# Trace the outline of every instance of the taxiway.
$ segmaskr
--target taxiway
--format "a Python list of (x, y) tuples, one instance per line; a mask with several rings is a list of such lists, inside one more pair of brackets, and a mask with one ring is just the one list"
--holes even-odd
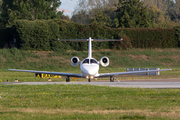
[(114, 82), (104, 81), (100, 81), (96, 82), (98, 81), (86, 82), (16, 82), (18, 83), (12, 82), (1, 82), (0, 84), (5, 84), (22, 85), (39, 85), (52, 84), (56, 84), (73, 85), (94, 85), (101, 86), (118, 87), (123, 87), (140, 88), (156, 88), (161, 89), (163, 88), (168, 89), (166, 88), (180, 89), (180, 79), (157, 79), (153, 80), (133, 80), (123, 81), (119, 81), (119, 80)]

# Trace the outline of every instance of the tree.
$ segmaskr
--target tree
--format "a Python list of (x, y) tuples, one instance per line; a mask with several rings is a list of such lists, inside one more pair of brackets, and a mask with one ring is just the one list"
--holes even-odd
[(154, 22), (153, 27), (166, 27), (168, 23), (170, 20), (168, 16), (164, 15), (163, 11), (159, 10), (157, 6), (153, 5), (149, 7), (149, 13), (151, 16), (151, 21), (153, 21)]
[(115, 6), (117, 7), (116, 14), (117, 17), (116, 22), (117, 20), (116, 25), (116, 27), (125, 28), (129, 28), (146, 27), (150, 27), (151, 25), (150, 15), (148, 13), (148, 9), (146, 5), (144, 8), (143, 3), (143, 2), (139, 0), (119, 0), (119, 3)]
[(118, 2), (118, 0), (79, 0), (79, 2), (75, 10), (75, 12), (81, 11), (82, 10), (86, 10), (88, 12), (93, 10), (94, 8), (95, 11), (93, 11), (95, 15), (96, 11), (96, 10), (101, 10), (105, 8), (114, 8), (114, 4), (117, 4)]
[(63, 20), (67, 20), (65, 21), (71, 22), (71, 21), (68, 15), (62, 15), (61, 18)]
[[(0, 18), (0, 29), (5, 27), (4, 26), (4, 24), (3, 26), (1, 15)], [(3, 4), (2, 0), (0, 0), (0, 15), (2, 12), (2, 2)]]
[(180, 1), (178, 0), (174, 0), (176, 1), (172, 3), (174, 3), (172, 9), (170, 11), (170, 15), (172, 20), (176, 22), (179, 22), (180, 20)]
[(172, 0), (143, 0), (144, 4), (144, 6), (148, 6), (146, 5), (151, 6), (153, 6), (151, 5), (157, 6), (158, 9), (164, 12), (164, 14), (167, 14), (169, 8), (168, 5)]
[(92, 21), (93, 17), (89, 17), (92, 15), (90, 15), (91, 13), (88, 14), (86, 11), (87, 10), (80, 10), (82, 11), (78, 11), (78, 13), (74, 14), (73, 12), (73, 15), (71, 19), (71, 21), (72, 21), (79, 24), (88, 24)]
[(62, 16), (62, 12), (60, 12), (56, 13), (56, 8), (60, 6), (61, 4), (60, 0), (3, 0), (2, 8), (3, 10), (1, 16), (2, 16), (2, 20), (5, 25), (10, 25), (12, 24), (14, 20), (21, 19), (33, 20), (40, 19), (53, 19), (58, 17), (59, 15), (60, 17)]
[(157, 8), (163, 12), (165, 16), (169, 16), (170, 19), (174, 21), (177, 21), (178, 19), (178, 15), (180, 12), (179, 13), (180, 9), (179, 11), (180, 1), (178, 0), (142, 0), (144, 1), (144, 5), (153, 6), (151, 5), (156, 6), (157, 6)]
[(2, 12), (2, 0), (0, 0), (0, 15)]
[(112, 21), (115, 17), (115, 13), (114, 12), (115, 8), (114, 4), (117, 4), (118, 2), (118, 0), (79, 0), (79, 2), (75, 9), (73, 13), (73, 15), (71, 19), (72, 21), (80, 24), (89, 24), (94, 18), (97, 12), (98, 11), (102, 11), (104, 15), (105, 14), (109, 16), (110, 16), (110, 17)]
[(94, 19), (93, 19), (91, 23), (96, 22), (101, 25), (105, 25), (106, 26), (111, 27), (111, 22), (112, 22), (110, 18), (107, 14), (105, 14), (101, 11), (97, 11), (97, 12)]

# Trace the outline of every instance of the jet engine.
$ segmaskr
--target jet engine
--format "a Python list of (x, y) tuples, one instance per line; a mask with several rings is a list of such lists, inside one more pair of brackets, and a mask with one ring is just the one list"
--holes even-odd
[(107, 67), (109, 64), (109, 58), (107, 57), (102, 57), (100, 61), (100, 62), (103, 67)]
[(72, 57), (71, 60), (71, 65), (75, 67), (79, 65), (80, 61), (78, 57)]

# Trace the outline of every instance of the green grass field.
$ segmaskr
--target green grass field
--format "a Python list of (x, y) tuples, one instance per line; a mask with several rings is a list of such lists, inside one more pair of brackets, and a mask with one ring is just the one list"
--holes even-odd
[(160, 119), (164, 120), (180, 119), (180, 101), (180, 89), (151, 89), (129, 88), (123, 88), (100, 86), (78, 85), (21, 85), (4, 85), (0, 84), (0, 119), (23, 119), (39, 119), (37, 120), (46, 119), (95, 119), (126, 119), (130, 120), (139, 119), (152, 119), (158, 120)]
[[(0, 52), (0, 68), (1, 72), (2, 70), (10, 68), (15, 69), (29, 69), (59, 71), (75, 71), (75, 72), (79, 71), (79, 67), (75, 67), (71, 66), (70, 61), (73, 56), (79, 57), (81, 61), (82, 60), (88, 56), (88, 52), (86, 51), (75, 51), (59, 52), (45, 51), (26, 51), (20, 50), (13, 48), (15, 49), (1, 49)], [(93, 57), (99, 60), (104, 56), (106, 56), (110, 59), (110, 63), (108, 67), (108, 71), (114, 71), (114, 67), (116, 71), (117, 69), (134, 68), (146, 68), (150, 67), (171, 68), (180, 68), (180, 49), (131, 49), (129, 50), (123, 50), (119, 51), (113, 50), (105, 50), (93, 51)], [(107, 68), (101, 67), (100, 71), (104, 72)]]
[[(8, 79), (9, 81), (13, 82), (16, 78), (21, 81), (47, 81), (48, 78), (42, 79), (35, 78), (35, 76), (33, 73), (13, 72), (7, 71), (7, 69), (23, 69), (49, 71), (65, 72), (80, 73), (80, 68), (71, 66), (70, 59), (74, 56), (78, 57), (82, 60), (87, 57), (88, 54), (87, 51), (69, 51), (65, 52), (39, 51), (25, 51), (14, 48), (12, 49), (0, 49), (0, 82), (4, 82)], [(180, 49), (131, 49), (129, 50), (123, 50), (119, 51), (113, 50), (103, 50), (93, 51), (93, 57), (99, 60), (104, 56), (108, 56), (110, 60), (110, 64), (107, 68), (100, 66), (100, 73), (115, 72), (122, 72), (126, 71), (126, 68), (153, 68), (170, 69), (174, 70), (166, 72), (161, 72), (161, 76), (122, 76), (115, 79), (122, 80), (138, 79), (171, 78), (180, 78), (179, 71), (180, 73)], [(66, 79), (62, 78), (63, 79), (51, 79), (54, 81), (63, 81)], [(79, 80), (86, 80), (84, 79), (76, 79)], [(100, 80), (102, 79), (97, 79)]]
[[(145, 120), (149, 119), (158, 120), (160, 119), (165, 120), (176, 120), (180, 119), (180, 89), (151, 89), (129, 88), (121, 88), (102, 86), (76, 85), (10, 85), (12, 84), (6, 85), (0, 84), (0, 119), (11, 119), (36, 119), (40, 120), (51, 119), (94, 119), (122, 119), (129, 120), (140, 119)], [(4, 49), (0, 51), (0, 82), (4, 82), (8, 79), (11, 83), (17, 78), (19, 82), (28, 81), (47, 81), (48, 78), (40, 79), (42, 78), (35, 78), (34, 73), (15, 72), (7, 71), (7, 69), (26, 69), (37, 70), (52, 71), (67, 72), (80, 73), (79, 67), (72, 67), (69, 60), (74, 56), (78, 56), (82, 61), (87, 55), (87, 51), (80, 52), (76, 51), (61, 52), (25, 51), (14, 49)], [(152, 79), (171, 78), (180, 78), (180, 49), (133, 49), (129, 50), (118, 51), (110, 50), (93, 51), (93, 57), (100, 61), (100, 57), (107, 56), (110, 60), (110, 65), (105, 68), (100, 66), (100, 73), (113, 72), (121, 72), (126, 71), (126, 68), (149, 68), (174, 69), (170, 71), (161, 72), (161, 76), (122, 76), (115, 78), (118, 80)], [(60, 79), (52, 79), (52, 81), (66, 81), (62, 78)], [(72, 81), (88, 81), (85, 79), (78, 79)], [(101, 81), (105, 79), (97, 79)]]

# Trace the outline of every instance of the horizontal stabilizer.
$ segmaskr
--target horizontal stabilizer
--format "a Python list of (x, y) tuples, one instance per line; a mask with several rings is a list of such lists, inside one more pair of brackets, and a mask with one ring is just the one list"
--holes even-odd
[[(81, 42), (85, 42), (90, 40), (88, 39), (58, 39), (58, 41), (70, 41)], [(93, 41), (99, 42), (108, 41), (122, 41), (124, 39), (90, 39)]]

